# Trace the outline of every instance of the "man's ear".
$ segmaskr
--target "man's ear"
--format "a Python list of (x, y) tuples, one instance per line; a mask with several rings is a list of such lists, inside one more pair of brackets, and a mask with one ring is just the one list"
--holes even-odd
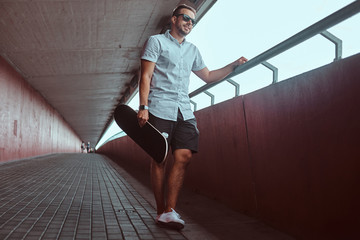
[(176, 16), (172, 16), (171, 19), (171, 23), (174, 24), (175, 24), (177, 16), (176, 18)]

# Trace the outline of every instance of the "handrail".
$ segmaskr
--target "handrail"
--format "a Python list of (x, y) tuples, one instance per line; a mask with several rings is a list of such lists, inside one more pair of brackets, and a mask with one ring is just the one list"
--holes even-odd
[(191, 98), (201, 93), (226, 80), (248, 70), (289, 49), (326, 30), (348, 18), (356, 14), (360, 11), (360, 1), (357, 0), (352, 3), (337, 11), (305, 29), (273, 47), (243, 64), (239, 66), (231, 73), (225, 78), (220, 81), (212, 83), (209, 83), (195, 90), (189, 94), (190, 99)]

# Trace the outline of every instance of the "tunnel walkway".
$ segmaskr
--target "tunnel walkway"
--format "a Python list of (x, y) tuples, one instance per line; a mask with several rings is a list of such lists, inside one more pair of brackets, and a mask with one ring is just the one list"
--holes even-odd
[[(275, 230), (254, 219), (233, 211), (220, 204), (199, 195), (184, 190), (181, 201), (185, 202), (177, 209), (187, 224), (181, 232), (158, 227), (155, 223), (154, 219), (156, 212), (151, 202), (152, 196), (148, 189), (109, 159), (101, 155), (95, 154), (54, 154), (0, 164), (0, 239), (293, 239)], [(189, 210), (184, 215), (182, 208)]]

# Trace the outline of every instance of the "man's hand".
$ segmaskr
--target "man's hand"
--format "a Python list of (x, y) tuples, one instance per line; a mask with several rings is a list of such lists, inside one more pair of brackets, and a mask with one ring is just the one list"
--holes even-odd
[(149, 118), (149, 111), (147, 110), (139, 110), (137, 115), (139, 126), (142, 127), (145, 125)]
[(233, 66), (236, 67), (245, 63), (249, 60), (248, 59), (244, 57), (240, 57), (240, 58), (233, 62)]

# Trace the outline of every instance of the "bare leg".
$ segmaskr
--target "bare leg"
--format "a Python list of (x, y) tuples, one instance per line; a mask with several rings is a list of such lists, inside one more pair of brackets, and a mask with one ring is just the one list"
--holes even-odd
[(183, 184), (185, 173), (185, 171), (189, 163), (192, 156), (192, 152), (190, 150), (186, 149), (178, 149), (174, 151), (174, 163), (170, 171), (168, 179), (168, 187), (167, 200), (166, 205), (165, 212), (171, 212), (171, 208), (175, 209), (178, 197)]
[(165, 173), (165, 163), (161, 164), (159, 164), (153, 160), (152, 159), (151, 166), (151, 179), (152, 187), (154, 194), (156, 202), (157, 208), (157, 213), (158, 215), (162, 214), (165, 210), (165, 200), (164, 193)]

